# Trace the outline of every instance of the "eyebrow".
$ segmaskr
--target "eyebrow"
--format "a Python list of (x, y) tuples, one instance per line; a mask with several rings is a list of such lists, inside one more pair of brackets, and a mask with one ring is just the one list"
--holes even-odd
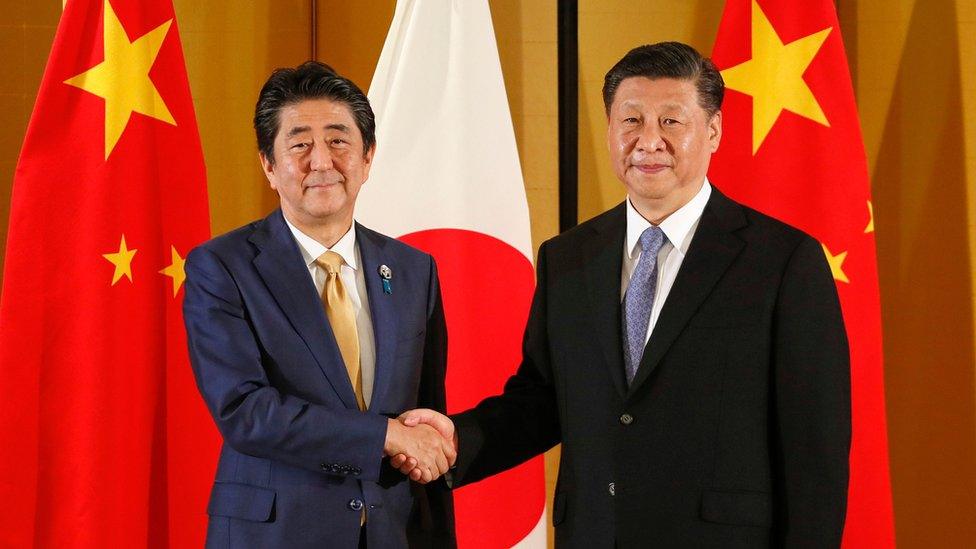
[[(660, 105), (661, 110), (665, 110), (684, 111), (684, 107), (682, 104), (674, 102), (671, 102)], [(635, 108), (643, 106), (645, 103), (641, 101), (632, 100), (628, 100), (621, 103), (621, 108)]]
[[(286, 138), (289, 138), (299, 134), (305, 133), (311, 131), (311, 127), (306, 125), (304, 126), (299, 126), (291, 128), (286, 134)], [(347, 125), (339, 123), (326, 125), (325, 130), (336, 130), (345, 133), (350, 133), (350, 129)]]

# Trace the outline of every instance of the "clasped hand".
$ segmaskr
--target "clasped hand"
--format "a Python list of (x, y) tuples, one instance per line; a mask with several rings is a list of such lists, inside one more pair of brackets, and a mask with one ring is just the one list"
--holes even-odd
[(384, 453), (389, 456), (391, 465), (415, 481), (425, 484), (435, 480), (448, 471), (455, 461), (457, 453), (457, 445), (453, 422), (447, 417), (433, 410), (425, 409), (407, 411), (395, 420), (389, 420)]

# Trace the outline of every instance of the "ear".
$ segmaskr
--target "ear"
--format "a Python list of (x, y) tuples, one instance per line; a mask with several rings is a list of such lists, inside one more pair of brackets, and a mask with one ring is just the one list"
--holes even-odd
[(711, 152), (714, 152), (718, 150), (722, 135), (722, 111), (717, 111), (711, 118), (708, 123), (708, 136), (711, 148)]
[(276, 190), (274, 179), (274, 166), (270, 159), (268, 159), (262, 152), (258, 152), (259, 162), (266, 177), (272, 189)]
[(369, 173), (372, 165), (372, 161), (374, 157), (376, 149), (375, 142), (370, 148), (364, 155), (364, 182), (368, 179)]

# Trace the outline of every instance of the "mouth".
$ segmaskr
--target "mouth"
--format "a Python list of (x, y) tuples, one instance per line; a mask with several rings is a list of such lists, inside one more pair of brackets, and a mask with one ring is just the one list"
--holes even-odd
[(307, 191), (320, 190), (327, 190), (341, 185), (345, 181), (340, 179), (339, 180), (329, 181), (319, 181), (309, 182), (304, 185), (304, 189)]
[(656, 174), (664, 171), (670, 169), (670, 166), (666, 164), (656, 163), (645, 163), (641, 164), (633, 164), (630, 166), (645, 174)]

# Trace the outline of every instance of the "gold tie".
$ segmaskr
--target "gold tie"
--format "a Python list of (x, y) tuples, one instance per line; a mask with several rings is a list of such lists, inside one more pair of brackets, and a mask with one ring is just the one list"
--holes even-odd
[(322, 295), (322, 299), (327, 317), (329, 321), (355, 393), (356, 399), (360, 410), (366, 410), (362, 384), (362, 373), (360, 361), (360, 348), (353, 304), (346, 291), (339, 275), (340, 267), (343, 261), (340, 255), (332, 251), (327, 251), (316, 259), (316, 263), (326, 271), (327, 275)]

